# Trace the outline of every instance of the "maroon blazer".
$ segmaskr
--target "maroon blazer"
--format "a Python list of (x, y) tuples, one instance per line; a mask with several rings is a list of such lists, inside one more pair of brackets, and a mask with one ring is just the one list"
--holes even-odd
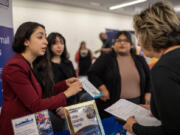
[(8, 62), (3, 69), (2, 73), (3, 95), (3, 103), (0, 118), (0, 135), (13, 135), (13, 130), (11, 122), (12, 119), (16, 118), (36, 112), (46, 109), (52, 110), (57, 108), (61, 106), (65, 106), (66, 104), (66, 98), (63, 92), (64, 90), (68, 88), (65, 81), (58, 83), (55, 87), (55, 92), (60, 94), (58, 94), (49, 98), (42, 98), (42, 90), (40, 85), (36, 79), (31, 69), (26, 61), (22, 55), (18, 54), (8, 61)]

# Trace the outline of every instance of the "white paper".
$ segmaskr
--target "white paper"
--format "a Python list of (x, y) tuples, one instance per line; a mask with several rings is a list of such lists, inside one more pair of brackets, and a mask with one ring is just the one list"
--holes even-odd
[(29, 115), (18, 118), (12, 120), (12, 124), (14, 132), (15, 135), (54, 135), (51, 123), (48, 112), (48, 110), (45, 110)]
[(93, 98), (98, 98), (102, 96), (103, 96), (101, 92), (90, 82), (88, 82), (90, 81), (85, 78), (79, 78), (80, 82), (82, 83), (83, 89), (89, 93)]
[(157, 126), (161, 125), (161, 122), (154, 117), (150, 116), (150, 111), (144, 108), (139, 105), (133, 103), (124, 99), (121, 99), (119, 100), (111, 106), (105, 109), (105, 111), (106, 111), (117, 117), (126, 121), (130, 116), (135, 116), (135, 118), (139, 124), (146, 126)]
[(39, 135), (39, 132), (36, 124), (36, 120), (34, 114), (30, 115), (19, 118), (12, 120), (12, 122), (14, 133), (16, 135)]

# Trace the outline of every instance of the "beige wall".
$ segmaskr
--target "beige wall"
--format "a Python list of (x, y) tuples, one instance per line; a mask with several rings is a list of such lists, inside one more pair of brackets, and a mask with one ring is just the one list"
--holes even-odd
[(84, 39), (87, 43), (88, 48), (92, 49), (93, 51), (101, 47), (101, 43), (99, 39), (98, 35), (101, 31), (105, 31), (106, 28), (116, 29), (123, 30), (132, 30), (132, 17), (130, 16), (119, 15), (115, 14), (111, 14), (104, 12), (95, 11), (81, 8), (78, 8), (60, 5), (55, 4), (51, 3), (39, 2), (28, 0), (13, 0), (13, 18), (14, 30), (16, 31), (17, 27), (23, 22), (28, 21), (36, 21), (45, 25), (48, 34), (51, 32), (55, 31), (60, 33), (64, 35), (67, 41), (67, 47), (70, 54), (70, 58), (73, 62), (74, 66), (76, 66), (74, 62), (74, 56), (79, 46), (79, 43)]

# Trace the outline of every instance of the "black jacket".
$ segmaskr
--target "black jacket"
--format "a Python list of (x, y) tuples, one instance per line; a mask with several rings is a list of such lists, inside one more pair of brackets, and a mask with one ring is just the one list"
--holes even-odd
[[(101, 55), (91, 67), (88, 73), (88, 78), (92, 84), (94, 84), (97, 88), (103, 84), (105, 84), (110, 94), (110, 100), (106, 101), (108, 102), (101, 101), (103, 100), (97, 99), (96, 101), (101, 118), (109, 117), (110, 115), (107, 114), (104, 110), (104, 109), (108, 107), (114, 103), (118, 100), (119, 100), (121, 91), (121, 86), (120, 81), (121, 83), (121, 78), (118, 66), (118, 63), (116, 58), (116, 54), (114, 50), (111, 51), (111, 52), (107, 54)], [(149, 68), (145, 60), (142, 56), (137, 55), (133, 53), (132, 52), (132, 56), (134, 60), (136, 66), (140, 76), (140, 83), (141, 93), (140, 100), (141, 98), (141, 103), (144, 103), (144, 97), (145, 93), (150, 91), (150, 83)]]
[(148, 127), (142, 126), (138, 124), (134, 124), (133, 126), (133, 130), (136, 134), (137, 135), (180, 135), (180, 107), (179, 109), (180, 101), (180, 49), (176, 49), (162, 56), (160, 59), (151, 70), (152, 81), (153, 87), (152, 87), (151, 108), (152, 114), (162, 122), (162, 125), (157, 127), (150, 126)]

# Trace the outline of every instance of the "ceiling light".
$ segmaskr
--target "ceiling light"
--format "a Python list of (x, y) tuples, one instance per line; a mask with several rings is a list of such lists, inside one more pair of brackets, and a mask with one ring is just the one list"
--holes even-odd
[(113, 6), (110, 7), (109, 10), (114, 10), (119, 8), (126, 7), (132, 5), (136, 5), (134, 4), (141, 3), (146, 1), (148, 0), (136, 0), (134, 1), (125, 3)]
[(174, 9), (176, 12), (180, 12), (180, 6), (176, 6), (178, 7), (174, 7)]

